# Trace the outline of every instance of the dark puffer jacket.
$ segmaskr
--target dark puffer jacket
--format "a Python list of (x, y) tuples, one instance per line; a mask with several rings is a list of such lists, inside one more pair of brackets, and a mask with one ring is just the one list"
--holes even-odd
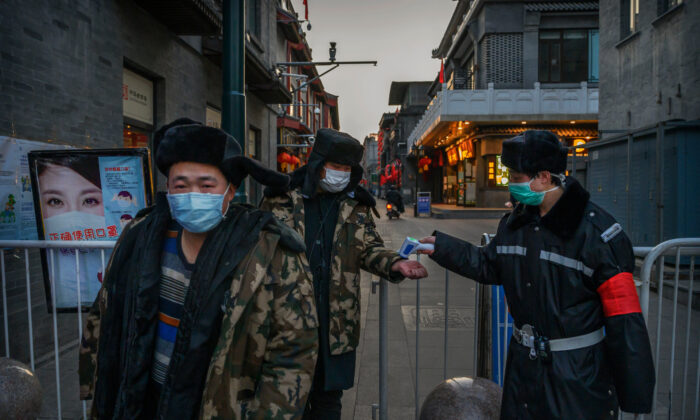
[(619, 408), (627, 412), (650, 413), (655, 377), (648, 335), (632, 278), (634, 259), (631, 243), (610, 215), (589, 200), (589, 195), (574, 178), (567, 178), (565, 193), (545, 217), (540, 217), (538, 208), (521, 205), (500, 221), (496, 237), (488, 246), (478, 247), (437, 231), (433, 259), (446, 268), (482, 283), (503, 285), (510, 311), (518, 328), (526, 324), (534, 326), (541, 335), (554, 339), (580, 336), (605, 327), (605, 340), (595, 345), (570, 351), (552, 352), (550, 362), (530, 358), (530, 349), (512, 340), (508, 352), (501, 419), (615, 419)]

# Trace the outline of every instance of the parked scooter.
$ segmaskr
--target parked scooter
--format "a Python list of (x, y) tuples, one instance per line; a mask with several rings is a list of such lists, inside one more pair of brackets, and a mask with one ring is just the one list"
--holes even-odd
[(400, 214), (399, 212), (393, 204), (387, 202), (386, 207), (387, 211), (387, 215), (390, 221), (394, 216), (397, 220), (399, 218)]

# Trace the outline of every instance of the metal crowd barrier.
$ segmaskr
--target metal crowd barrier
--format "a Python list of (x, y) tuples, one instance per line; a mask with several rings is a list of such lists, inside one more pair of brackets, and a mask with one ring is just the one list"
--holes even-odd
[[(651, 416), (654, 420), (662, 411), (670, 418), (700, 418), (700, 345), (698, 345), (693, 408), (693, 417), (686, 417), (690, 412), (688, 408), (689, 371), (691, 348), (693, 316), (693, 291), (697, 289), (694, 284), (695, 257), (700, 255), (700, 238), (670, 240), (654, 247), (635, 247), (636, 257), (645, 257), (640, 276), (640, 302), (648, 326), (656, 326), (656, 334), (651, 334), (657, 380), (657, 386), (654, 392), (654, 408)], [(10, 338), (8, 314), (5, 265), (5, 249), (24, 249), (30, 360), (31, 369), (35, 369), (29, 259), (29, 249), (42, 249), (48, 251), (51, 292), (57, 407), (58, 418), (62, 417), (62, 405), (57, 318), (55, 301), (54, 256), (56, 249), (101, 249), (103, 270), (105, 266), (105, 249), (112, 249), (116, 243), (109, 241), (0, 241), (0, 269), (1, 273), (5, 346), (5, 356), (10, 357)], [(474, 365), (476, 376), (491, 377), (504, 375), (510, 324), (507, 318), (497, 319), (496, 324), (504, 327), (502, 334), (491, 327), (491, 288), (476, 284), (474, 344)], [(373, 419), (378, 411), (378, 420), (388, 420), (388, 281), (380, 278), (379, 285), (380, 366), (379, 373), (379, 404), (374, 407)], [(677, 329), (678, 325), (681, 282), (688, 280), (685, 322), (685, 341), (683, 359), (681, 394), (676, 391), (675, 376)], [(673, 288), (672, 314), (672, 329), (663, 329), (664, 334), (671, 334), (670, 368), (662, 371), (670, 380), (659, 383), (660, 362), (666, 362), (661, 351), (664, 291), (668, 286)], [(419, 393), (420, 293), (421, 281), (416, 280), (416, 325), (415, 382), (414, 395), (416, 420), (420, 413)], [(447, 380), (447, 371), (449, 328), (449, 273), (446, 269), (445, 276), (444, 347), (443, 376)], [(491, 361), (490, 343), (493, 339), (503, 357), (496, 361), (495, 369), (490, 369)], [(76, 251), (76, 279), (78, 307), (81, 301), (80, 290), (80, 253)], [(650, 314), (651, 288), (652, 284), (657, 288), (657, 310)], [(507, 316), (507, 305), (504, 300), (502, 311), (499, 297), (493, 301), (498, 314), (503, 313)], [(674, 270), (669, 273), (665, 264), (665, 256), (675, 256)], [(78, 310), (78, 339), (82, 338), (82, 315)], [(658, 394), (667, 396), (667, 406), (659, 407)], [(487, 245), (493, 235), (483, 234), (482, 245)], [(86, 419), (86, 403), (82, 401), (83, 414)], [(655, 267), (656, 283), (650, 280)], [(680, 399), (680, 414), (677, 404)], [(672, 281), (667, 280), (671, 273)]]
[[(379, 288), (379, 404), (373, 405), (372, 420), (388, 420), (388, 281), (382, 277), (378, 282), (373, 283), (373, 294), (377, 284)], [(420, 346), (420, 319), (421, 297), (421, 280), (416, 280), (416, 301), (415, 308), (416, 312), (415, 347), (414, 387), (415, 419), (419, 418), (421, 405), (419, 392), (420, 386), (419, 362)], [(449, 287), (450, 275), (449, 271), (445, 269), (444, 335), (443, 346), (443, 380), (448, 379), (447, 374), (449, 331)], [(474, 365), (476, 368), (480, 353), (479, 328), (475, 327), (474, 340)], [(476, 282), (476, 315), (475, 325), (479, 326), (480, 302), (480, 294), (484, 288)], [(420, 262), (421, 256), (417, 254), (416, 259)]]
[[(14, 249), (24, 250), (28, 327), (30, 362), (31, 369), (35, 372), (35, 363), (31, 291), (31, 281), (29, 261), (29, 249), (35, 249), (48, 250), (49, 274), (49, 280), (51, 287), (54, 355), (56, 386), (57, 418), (62, 418), (62, 397), (61, 392), (58, 329), (56, 306), (54, 259), (56, 249), (75, 249), (76, 258), (77, 305), (80, 309), (81, 303), (80, 270), (80, 254), (79, 249), (101, 249), (103, 273), (105, 266), (105, 254), (104, 250), (113, 248), (116, 242), (108, 241), (6, 241), (0, 241), (0, 263), (2, 294), (5, 348), (5, 357), (10, 357), (10, 336), (8, 314), (5, 263), (5, 250)], [(82, 313), (78, 309), (78, 341), (82, 336)], [(86, 401), (81, 401), (83, 418), (87, 418), (87, 412)], [(47, 384), (42, 384), (44, 390), (48, 390)]]
[[(700, 255), (700, 238), (683, 238), (666, 241), (652, 248), (643, 248), (635, 249), (635, 254), (646, 254), (641, 270), (640, 303), (648, 328), (656, 333), (650, 333), (656, 376), (656, 386), (654, 392), (651, 418), (681, 418), (700, 418), (700, 348), (697, 325), (693, 330), (694, 320), (700, 321), (700, 311), (693, 311), (693, 292), (698, 289), (695, 285), (695, 257)], [(677, 345), (677, 339), (684, 328), (679, 322), (685, 321), (685, 341), (682, 354), (682, 383), (678, 384), (680, 378), (676, 377), (676, 363), (680, 363), (681, 355)], [(694, 393), (689, 393), (689, 374), (693, 373), (690, 369), (689, 361), (691, 356), (697, 357)], [(671, 328), (661, 327), (664, 316), (664, 303), (671, 304)], [(670, 354), (662, 350), (662, 334), (670, 334)], [(650, 306), (652, 284), (656, 287), (656, 311)], [(664, 302), (664, 290), (670, 287), (673, 292), (671, 302)], [(674, 256), (673, 270), (669, 270), (665, 260), (666, 256)], [(697, 356), (693, 355), (691, 346), (693, 338), (697, 347)], [(684, 303), (679, 295), (682, 288), (687, 295)], [(679, 312), (679, 306), (685, 306), (685, 320)], [(651, 282), (655, 270), (656, 283)], [(692, 417), (690, 415), (690, 403), (692, 403)], [(694, 402), (687, 397), (694, 395)], [(677, 385), (681, 387), (680, 396)], [(681, 286), (687, 280), (687, 286)], [(663, 363), (664, 369), (659, 369)]]

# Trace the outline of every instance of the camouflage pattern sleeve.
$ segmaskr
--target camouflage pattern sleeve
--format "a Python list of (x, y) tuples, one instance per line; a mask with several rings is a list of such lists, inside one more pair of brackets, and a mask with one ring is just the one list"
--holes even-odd
[(391, 271), (391, 268), (394, 263), (402, 259), (396, 251), (384, 247), (383, 240), (377, 231), (372, 214), (368, 211), (365, 218), (364, 239), (364, 248), (361, 253), (360, 260), (362, 269), (379, 276), (387, 279), (392, 282), (396, 283), (401, 281), (405, 278), (399, 272)]
[(97, 297), (85, 319), (85, 324), (79, 348), (79, 373), (80, 395), (80, 400), (88, 400), (93, 398), (95, 383), (95, 379), (97, 359), (97, 350), (100, 328), (100, 314), (104, 309), (104, 305), (106, 301), (106, 291), (103, 286), (98, 293)]
[(276, 197), (265, 197), (258, 208), (261, 210), (271, 212), (279, 220), (294, 228), (294, 223), (293, 216), (295, 212), (302, 211), (303, 213), (303, 202), (302, 204), (302, 208), (298, 208), (298, 204), (295, 204), (294, 200), (288, 195), (284, 195)]
[(317, 358), (318, 344), (318, 326), (312, 282), (307, 274), (309, 270), (299, 255), (279, 248), (277, 254), (268, 268), (268, 274), (273, 291), (273, 297), (270, 333), (263, 362), (258, 390), (256, 394), (258, 413), (252, 418), (261, 419), (298, 419), (302, 417), (310, 389)]

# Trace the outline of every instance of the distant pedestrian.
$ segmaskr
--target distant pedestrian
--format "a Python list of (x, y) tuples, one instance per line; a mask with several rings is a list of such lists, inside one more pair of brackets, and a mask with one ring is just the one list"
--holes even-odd
[(567, 150), (553, 133), (545, 131), (528, 131), (503, 143), (502, 161), (510, 170), (509, 190), (518, 203), (514, 210), (501, 220), (495, 237), (486, 247), (478, 247), (441, 232), (420, 241), (435, 244), (435, 251), (422, 251), (444, 267), (481, 283), (503, 285), (510, 312), (514, 320), (513, 342), (509, 345), (501, 413), (501, 419), (616, 419), (619, 408), (628, 413), (647, 413), (651, 411), (655, 376), (648, 334), (633, 280), (635, 262), (631, 243), (614, 218), (588, 199), (590, 194), (573, 178), (564, 176), (567, 160)]

